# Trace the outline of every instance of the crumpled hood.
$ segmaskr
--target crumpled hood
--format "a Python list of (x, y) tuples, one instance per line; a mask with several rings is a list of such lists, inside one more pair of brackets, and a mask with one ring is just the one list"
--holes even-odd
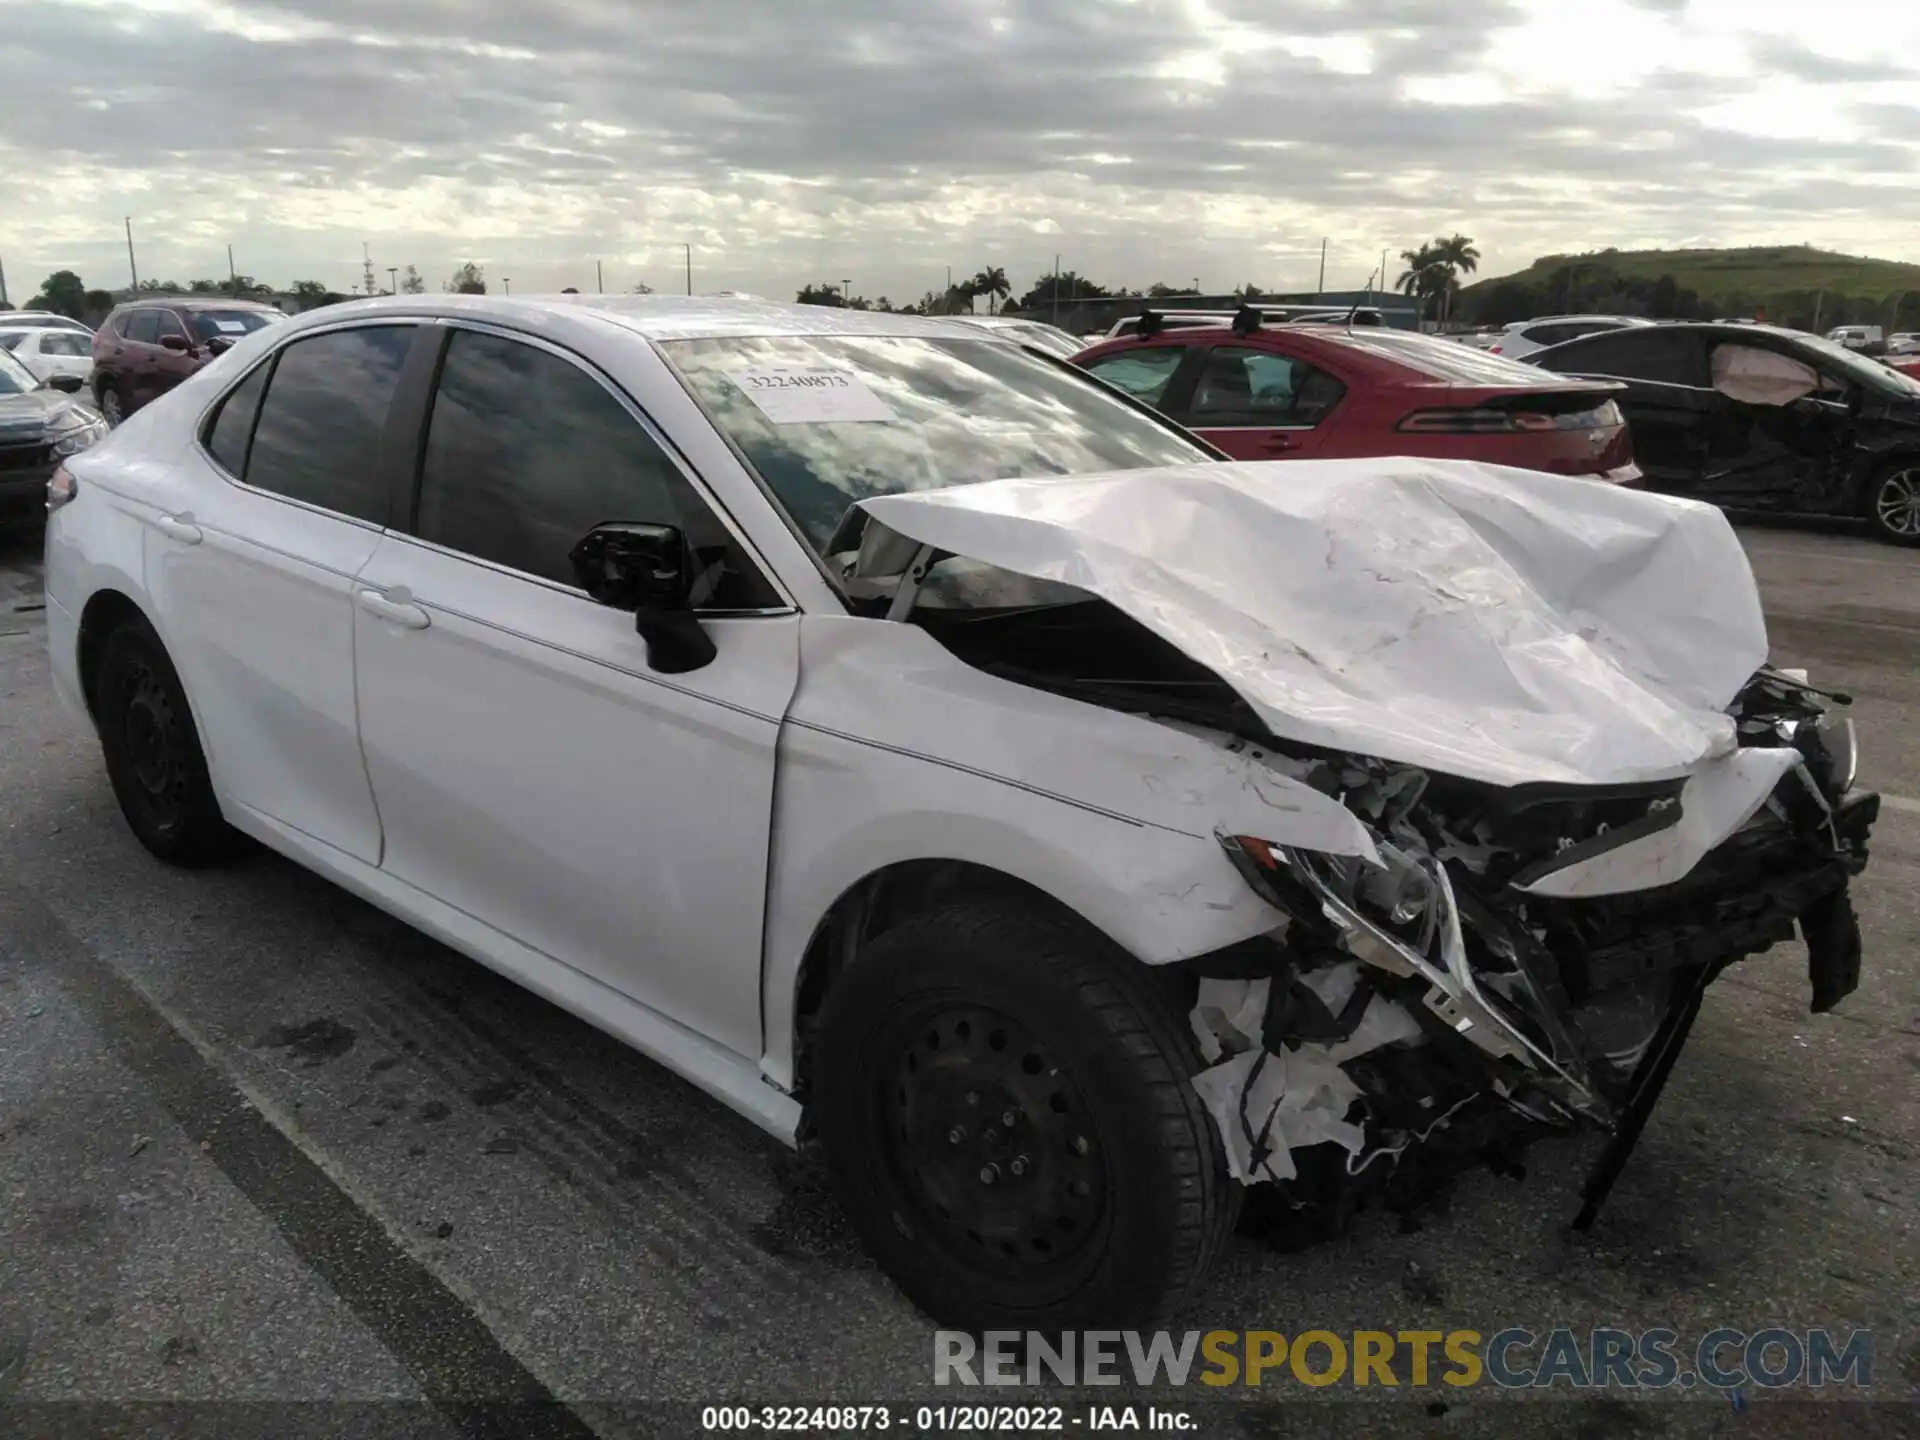
[(0, 443), (15, 442), (38, 437), (65, 411), (72, 408), (72, 398), (63, 392), (51, 390), (34, 390), (23, 393), (0, 395)]
[(1604, 785), (1673, 778), (1738, 744), (1726, 707), (1768, 654), (1764, 621), (1747, 559), (1725, 518), (1711, 506), (1474, 461), (1383, 459), (1203, 464), (1074, 477), (997, 481), (860, 502), (883, 525), (925, 545), (1097, 594), (1226, 680), (1278, 737), (1387, 759), (1501, 785), (1540, 781)]

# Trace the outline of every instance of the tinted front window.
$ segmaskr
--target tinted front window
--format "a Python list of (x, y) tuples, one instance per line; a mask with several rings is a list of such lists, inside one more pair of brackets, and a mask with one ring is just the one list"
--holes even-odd
[(148, 309), (133, 312), (123, 323), (123, 334), (128, 340), (139, 343), (152, 344), (157, 343), (160, 312)]
[(1188, 350), (1183, 346), (1160, 346), (1129, 351), (1095, 360), (1084, 367), (1103, 381), (1147, 404), (1158, 406)]
[(222, 336), (237, 339), (270, 323), (273, 318), (260, 312), (239, 310), (227, 311), (203, 311), (192, 312), (191, 321), (196, 336), (201, 342)]
[(239, 478), (246, 473), (247, 452), (270, 365), (263, 364), (257, 367), (222, 403), (207, 431), (206, 444), (210, 453), (231, 474)]
[(0, 335), (0, 348), (10, 352), (16, 351), (25, 337), (19, 334)]
[(445, 356), (429, 426), (421, 478), (417, 532), (424, 539), (545, 579), (576, 585), (568, 553), (593, 527), (610, 522), (669, 523), (683, 530), (701, 563), (706, 589), (694, 602), (709, 608), (760, 608), (778, 603), (774, 594), (662, 448), (603, 385), (574, 363), (523, 343), (468, 331), (455, 331)]
[(379, 326), (332, 332), (293, 342), (280, 352), (269, 379), (244, 477), (249, 484), (375, 524), (385, 524), (388, 510), (386, 489), (378, 460), (381, 437), (414, 326)]
[(1818, 367), (1824, 375), (1836, 375), (1849, 382), (1859, 384), (1884, 393), (1907, 395), (1920, 394), (1920, 384), (1908, 376), (1857, 354), (1834, 342), (1811, 336), (1795, 336), (1792, 347), (1804, 352), (1802, 358)]
[(72, 357), (82, 357), (91, 355), (91, 346), (89, 337), (73, 332), (51, 331), (40, 337), (38, 350), (42, 355)]
[(187, 338), (186, 330), (179, 317), (171, 311), (159, 311), (156, 316), (157, 338), (163, 338), (171, 336), (183, 339)]
[[(1075, 474), (1212, 460), (1214, 456), (1170, 426), (1136, 409), (1085, 378), (1015, 346), (992, 341), (898, 336), (771, 336), (672, 341), (662, 346), (725, 435), (736, 444), (790, 516), (820, 546), (850, 505), (866, 497), (1007, 478)], [(827, 414), (870, 418), (809, 418)]]
[(1603, 333), (1566, 344), (1538, 357), (1540, 364), (1558, 373), (1641, 380), (1703, 388), (1708, 382), (1703, 348), (1695, 334), (1656, 327), (1635, 327)]

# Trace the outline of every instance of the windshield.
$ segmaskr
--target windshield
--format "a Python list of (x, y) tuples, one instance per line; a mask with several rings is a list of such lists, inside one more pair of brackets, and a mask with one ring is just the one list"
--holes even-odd
[(1038, 322), (1013, 322), (1005, 327), (1024, 342), (1053, 353), (1063, 358), (1069, 358), (1085, 347), (1074, 337), (1049, 325)]
[(191, 318), (196, 338), (202, 342), (223, 336), (236, 339), (268, 324), (274, 317), (262, 312), (245, 310), (204, 310), (192, 312)]
[(1010, 478), (1074, 474), (1208, 461), (1216, 457), (1172, 427), (1134, 409), (1095, 382), (1003, 341), (896, 336), (721, 337), (667, 342), (661, 347), (724, 434), (737, 446), (793, 521), (820, 550), (852, 503), (867, 497)]
[(1817, 364), (1824, 370), (1837, 373), (1851, 380), (1882, 392), (1909, 396), (1920, 395), (1920, 383), (1908, 376), (1824, 338), (1811, 336), (1795, 336), (1795, 342), (1802, 349), (1813, 352)]
[(0, 395), (20, 394), (38, 389), (41, 383), (10, 351), (0, 350)]

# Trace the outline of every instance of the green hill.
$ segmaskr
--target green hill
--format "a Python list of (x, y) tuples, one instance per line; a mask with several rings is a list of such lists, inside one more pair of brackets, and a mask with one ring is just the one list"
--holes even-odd
[(1876, 323), (1899, 329), (1920, 328), (1920, 264), (1841, 254), (1803, 245), (1722, 249), (1620, 251), (1611, 249), (1579, 255), (1547, 255), (1516, 274), (1482, 280), (1461, 290), (1455, 313), (1482, 323), (1497, 324), (1542, 313), (1600, 311), (1694, 318), (1747, 317), (1763, 312), (1768, 319), (1805, 328), (1826, 327), (1843, 323)]

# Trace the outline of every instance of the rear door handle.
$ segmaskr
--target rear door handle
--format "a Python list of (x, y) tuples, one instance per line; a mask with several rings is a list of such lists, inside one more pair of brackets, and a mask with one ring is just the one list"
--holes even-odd
[(193, 521), (190, 512), (179, 515), (161, 515), (153, 522), (161, 532), (176, 540), (189, 545), (201, 543), (204, 532)]
[(403, 587), (394, 587), (386, 592), (360, 586), (355, 593), (356, 602), (360, 608), (373, 615), (407, 629), (418, 630), (428, 628), (431, 622), (428, 613), (412, 601), (410, 592)]
[(1292, 451), (1301, 448), (1301, 441), (1291, 436), (1285, 435), (1278, 435), (1267, 438), (1262, 444), (1261, 448), (1268, 451), (1278, 453)]

